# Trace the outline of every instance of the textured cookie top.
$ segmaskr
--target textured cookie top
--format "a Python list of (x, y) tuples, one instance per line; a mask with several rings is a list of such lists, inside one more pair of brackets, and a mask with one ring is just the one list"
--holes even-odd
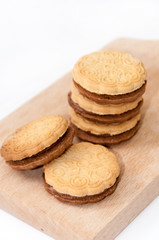
[(71, 121), (73, 124), (79, 128), (84, 131), (89, 132), (96, 135), (102, 135), (107, 134), (112, 136), (115, 135), (120, 134), (129, 130), (133, 128), (137, 123), (140, 119), (141, 115), (140, 113), (138, 114), (134, 117), (128, 120), (121, 123), (109, 123), (109, 124), (92, 121), (85, 118), (78, 114), (70, 107), (70, 111)]
[(16, 131), (5, 140), (1, 148), (1, 155), (7, 160), (20, 160), (29, 157), (38, 153), (51, 145), (57, 141), (66, 131), (68, 127), (68, 121), (62, 117), (58, 115), (53, 115), (51, 116), (47, 116), (33, 121), (16, 130)]
[(133, 109), (137, 107), (138, 103), (142, 100), (142, 97), (137, 98), (135, 101), (126, 103), (116, 104), (103, 104), (97, 103), (94, 101), (86, 97), (79, 93), (78, 89), (76, 88), (74, 84), (72, 86), (72, 93), (71, 97), (74, 103), (77, 103), (80, 107), (89, 112), (90, 112), (101, 115), (114, 114), (120, 114), (128, 111)]
[(119, 175), (120, 169), (116, 156), (110, 151), (105, 147), (85, 142), (81, 142), (73, 145), (61, 156), (48, 164), (44, 166), (45, 178), (46, 182), (50, 185), (57, 191), (60, 193), (81, 197), (83, 196), (90, 195), (98, 194), (102, 192), (106, 189), (111, 187), (115, 183), (116, 179)]
[(101, 51), (92, 53), (88, 55), (83, 56), (75, 65), (72, 73), (74, 81), (76, 82), (88, 91), (100, 94), (116, 95), (128, 93), (133, 91), (141, 87), (146, 79), (146, 72), (143, 63), (138, 59), (134, 57), (128, 53), (109, 50), (107, 51)]

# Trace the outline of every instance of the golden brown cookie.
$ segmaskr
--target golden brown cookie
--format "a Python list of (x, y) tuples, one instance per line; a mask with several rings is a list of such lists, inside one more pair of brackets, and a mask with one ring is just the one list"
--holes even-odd
[(74, 84), (81, 94), (85, 97), (86, 97), (91, 100), (96, 102), (97, 103), (115, 104), (119, 104), (132, 102), (134, 101), (143, 95), (145, 91), (147, 82), (146, 80), (143, 85), (138, 89), (132, 92), (119, 95), (115, 95), (99, 94), (93, 93), (85, 89), (78, 84), (74, 81), (73, 82)]
[(11, 161), (6, 161), (7, 164), (14, 169), (19, 170), (29, 170), (34, 169), (47, 163), (60, 156), (68, 147), (72, 145), (72, 143), (74, 135), (74, 131), (73, 127), (69, 127), (65, 134), (60, 138), (53, 144), (49, 147), (38, 153), (37, 154), (27, 158), (21, 160), (15, 161), (9, 160)]
[(53, 194), (57, 198), (62, 201), (71, 202), (71, 203), (80, 204), (88, 202), (95, 202), (100, 200), (114, 191), (117, 185), (120, 172), (120, 168), (116, 157), (113, 153), (106, 148), (100, 145), (95, 145), (90, 143), (84, 142), (72, 145), (63, 155), (53, 161), (49, 163), (44, 166), (44, 171), (45, 187), (48, 192)]
[(113, 123), (109, 124), (97, 122), (92, 121), (85, 118), (78, 114), (71, 108), (70, 109), (70, 113), (71, 121), (75, 126), (84, 131), (89, 132), (96, 135), (111, 135), (111, 136), (120, 134), (129, 130), (133, 128), (137, 123), (140, 119), (140, 113), (139, 113), (134, 117), (124, 122), (120, 123)]
[(79, 60), (75, 65), (72, 72), (73, 77), (74, 81), (88, 91), (98, 94), (117, 95), (129, 93), (134, 91), (142, 87), (145, 82), (146, 78), (146, 72), (143, 63), (138, 59), (134, 57), (128, 53), (110, 50), (102, 51), (96, 52), (86, 55), (79, 59)]
[(90, 112), (87, 111), (81, 108), (77, 103), (73, 102), (72, 98), (71, 97), (71, 91), (68, 95), (68, 99), (69, 105), (73, 108), (76, 113), (81, 115), (83, 117), (89, 120), (94, 121), (100, 122), (103, 123), (118, 123), (126, 121), (135, 116), (138, 114), (143, 103), (143, 102), (142, 98), (141, 101), (137, 104), (136, 108), (133, 109), (120, 114), (117, 114), (101, 115)]
[(1, 155), (7, 162), (10, 166), (16, 169), (24, 170), (28, 169), (32, 169), (52, 160), (53, 158), (58, 156), (63, 153), (66, 149), (72, 142), (74, 131), (70, 127), (68, 130), (68, 121), (62, 117), (58, 115), (53, 115), (51, 116), (47, 116), (33, 121), (25, 125), (18, 129), (3, 142), (1, 149)]
[(80, 129), (73, 124), (70, 125), (75, 129), (75, 134), (82, 140), (98, 144), (106, 145), (106, 146), (118, 144), (127, 140), (131, 139), (137, 132), (140, 126), (140, 121), (138, 121), (136, 125), (131, 129), (123, 133), (116, 135), (111, 136), (109, 135), (98, 135), (92, 134), (89, 132), (84, 131)]
[(136, 108), (138, 104), (142, 99), (142, 97), (137, 98), (135, 101), (126, 103), (116, 104), (97, 103), (88, 98), (83, 96), (73, 84), (72, 86), (72, 90), (71, 97), (72, 101), (77, 104), (83, 109), (88, 112), (89, 112), (100, 115), (111, 115), (120, 114), (124, 113), (128, 111)]

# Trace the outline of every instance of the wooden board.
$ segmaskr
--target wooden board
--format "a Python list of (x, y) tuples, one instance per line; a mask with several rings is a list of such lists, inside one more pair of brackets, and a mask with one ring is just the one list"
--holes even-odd
[[(158, 159), (159, 153), (159, 70), (159, 41), (144, 41), (125, 39), (118, 39), (111, 43), (106, 48), (128, 51), (137, 56), (143, 61), (148, 72), (148, 82), (143, 111), (143, 122), (141, 128), (135, 137), (131, 140), (113, 147), (113, 151), (118, 155), (122, 171), (122, 179), (115, 193), (97, 204), (88, 204), (81, 206), (74, 206), (60, 202), (46, 192), (43, 187), (42, 176), (42, 169), (22, 172), (15, 171), (11, 169), (0, 158), (0, 207), (31, 225), (56, 239), (75, 240), (99, 240), (103, 239), (107, 240), (111, 240), (118, 234), (159, 194), (159, 163)], [(35, 118), (54, 113), (58, 113), (68, 118), (68, 113), (67, 94), (70, 88), (71, 82), (71, 74), (69, 73), (51, 86), (4, 119), (0, 123), (0, 145), (6, 136), (16, 128)]]

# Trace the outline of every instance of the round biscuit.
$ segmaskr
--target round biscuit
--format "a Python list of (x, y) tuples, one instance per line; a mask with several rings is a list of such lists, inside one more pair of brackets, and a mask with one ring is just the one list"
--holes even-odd
[(72, 72), (73, 77), (74, 81), (87, 90), (99, 94), (103, 94), (116, 95), (128, 93), (134, 91), (139, 88), (143, 85), (146, 79), (146, 71), (142, 62), (128, 53), (111, 50), (104, 51), (94, 52), (90, 54), (86, 55), (79, 59), (79, 60), (75, 65)]
[(2, 145), (1, 150), (1, 154), (5, 159), (6, 160), (10, 160), (14, 161), (21, 160), (27, 157), (30, 157), (36, 154), (55, 143), (67, 130), (68, 126), (68, 121), (62, 117), (58, 115), (54, 115), (50, 116), (46, 116), (42, 118), (32, 121), (16, 130), (15, 132), (6, 139)]
[(105, 189), (109, 189), (112, 185), (113, 186), (120, 172), (120, 168), (118, 163), (117, 158), (114, 153), (113, 153), (103, 146), (85, 142), (80, 142), (80, 143), (72, 145), (63, 155), (53, 161), (49, 163), (44, 166), (44, 171), (46, 183), (53, 187), (57, 192), (70, 195), (79, 197), (92, 195), (102, 193)]

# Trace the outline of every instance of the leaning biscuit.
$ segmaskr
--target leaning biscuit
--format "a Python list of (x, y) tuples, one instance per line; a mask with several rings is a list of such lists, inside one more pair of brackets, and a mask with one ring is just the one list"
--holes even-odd
[(134, 57), (128, 53), (110, 50), (102, 51), (96, 52), (86, 55), (79, 59), (79, 60), (75, 65), (72, 73), (74, 81), (78, 84), (83, 88), (91, 92), (98, 94), (118, 95), (132, 92), (142, 87), (145, 82), (146, 78), (146, 72), (143, 63), (138, 59)]
[(96, 202), (101, 200), (108, 195), (114, 192), (117, 186), (119, 180), (120, 168), (116, 156), (110, 151), (106, 148), (100, 145), (95, 145), (90, 143), (84, 142), (72, 145), (63, 155), (53, 161), (49, 163), (44, 166), (44, 185), (47, 191), (55, 196), (58, 200), (75, 204), (82, 204), (90, 202)]
[(13, 168), (18, 170), (22, 170), (33, 169), (42, 165), (61, 155), (72, 143), (73, 138), (74, 134), (74, 130), (70, 127), (68, 127), (68, 121), (62, 117), (58, 115), (53, 115), (51, 116), (47, 116), (33, 121), (25, 125), (18, 129), (3, 142), (1, 149), (1, 156), (5, 159), (7, 164)]

